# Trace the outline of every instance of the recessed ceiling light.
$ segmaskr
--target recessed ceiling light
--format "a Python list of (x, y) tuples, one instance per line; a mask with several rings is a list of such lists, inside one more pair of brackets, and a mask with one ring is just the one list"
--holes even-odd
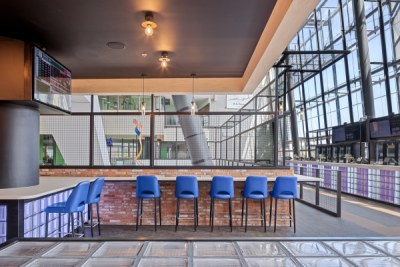
[(145, 52), (143, 52), (142, 51), (141, 56), (145, 58), (145, 56), (146, 58), (148, 54)]
[(120, 42), (109, 42), (106, 44), (109, 48), (119, 50), (125, 49), (126, 45), (124, 43)]

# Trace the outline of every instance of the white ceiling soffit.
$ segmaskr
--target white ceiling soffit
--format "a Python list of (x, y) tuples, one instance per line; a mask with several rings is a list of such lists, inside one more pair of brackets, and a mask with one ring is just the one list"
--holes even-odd
[[(265, 39), (268, 39), (268, 23), (263, 33), (245, 72), (243, 78), (243, 91), (241, 92), (248, 94), (253, 92), (260, 83), (266, 74), (278, 59), (282, 53), (297, 33), (303, 26), (311, 13), (316, 7), (320, 1), (318, 0), (280, 0), (277, 2), (286, 2), (290, 5), (275, 33), (269, 43), (265, 44)], [(257, 53), (262, 53), (261, 57), (257, 56)], [(255, 63), (255, 59), (259, 59), (259, 61)]]

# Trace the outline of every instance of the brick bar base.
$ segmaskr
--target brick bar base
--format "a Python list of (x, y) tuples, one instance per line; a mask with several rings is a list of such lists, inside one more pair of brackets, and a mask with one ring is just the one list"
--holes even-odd
[[(276, 170), (255, 169), (249, 170), (238, 170), (186, 169), (188, 170), (166, 169), (123, 170), (113, 169), (41, 169), (41, 175), (58, 176), (110, 176), (117, 177), (126, 176), (130, 177), (140, 175), (150, 174), (167, 176), (188, 175), (231, 175), (235, 177), (244, 177), (250, 175), (268, 175), (272, 176), (281, 175), (293, 175), (293, 171), (284, 169)], [(101, 220), (103, 224), (132, 225), (136, 223), (136, 217), (137, 201), (135, 197), (135, 182), (127, 182), (109, 181), (104, 184), (103, 192), (100, 207)], [(162, 225), (175, 225), (176, 201), (174, 194), (175, 188), (175, 182), (160, 182), (162, 193)], [(199, 225), (209, 225), (210, 199), (209, 194), (211, 182), (199, 182), (199, 188), (200, 196), (198, 201), (199, 207)], [(227, 200), (215, 200), (215, 214), (214, 225), (229, 225), (229, 206)], [(244, 182), (235, 182), (235, 197), (232, 202), (233, 204), (233, 226), (240, 226), (241, 222), (241, 192), (244, 187)], [(181, 216), (180, 225), (193, 225), (193, 201), (189, 200), (181, 200)], [(249, 203), (249, 218), (248, 225), (261, 225), (260, 202), (252, 200)], [(152, 225), (154, 222), (153, 212), (155, 203), (151, 200), (145, 200), (143, 208), (144, 212), (143, 221), (144, 225)], [(288, 221), (278, 220), (283, 216), (287, 217), (288, 211), (288, 201), (279, 200), (278, 205), (278, 213), (282, 213), (282, 216), (278, 216), (277, 225), (288, 225)], [(269, 198), (266, 202), (267, 222), (269, 221)]]

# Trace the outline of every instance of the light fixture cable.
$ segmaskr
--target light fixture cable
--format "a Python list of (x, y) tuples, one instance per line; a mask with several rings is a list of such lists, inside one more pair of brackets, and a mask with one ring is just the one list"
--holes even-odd
[(142, 97), (141, 108), (141, 112), (142, 116), (145, 116), (146, 114), (146, 109), (144, 99), (144, 80), (145, 74), (142, 74)]
[(191, 74), (192, 78), (192, 94), (191, 109), (191, 116), (194, 116), (196, 111), (196, 105), (194, 99), (194, 81), (196, 74), (192, 73), (194, 74)]

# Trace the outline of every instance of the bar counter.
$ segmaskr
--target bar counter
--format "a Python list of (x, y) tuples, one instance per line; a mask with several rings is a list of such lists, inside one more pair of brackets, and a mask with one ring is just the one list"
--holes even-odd
[[(5, 189), (0, 189), (0, 207), (6, 215), (0, 225), (0, 235), (3, 231), (3, 236), (0, 242), (15, 237), (44, 237), (44, 222), (45, 214), (44, 210), (47, 206), (56, 202), (65, 201), (75, 185), (84, 180), (90, 181), (95, 180), (94, 176), (89, 177), (41, 176), (39, 185), (28, 187)], [(134, 225), (136, 217), (137, 201), (135, 197), (136, 185), (136, 177), (106, 177), (100, 204), (100, 215), (102, 224)], [(174, 194), (176, 177), (157, 175), (162, 193), (162, 225), (175, 225), (175, 212), (176, 202)], [(212, 176), (198, 176), (199, 186), (199, 225), (208, 225), (209, 220), (210, 200), (209, 194)], [(241, 195), (245, 182), (245, 177), (234, 177), (235, 185), (235, 196), (232, 202), (233, 206), (233, 226), (240, 226), (241, 212)], [(217, 200), (215, 206), (216, 210), (215, 225), (228, 225), (228, 208), (227, 201)], [(193, 200), (181, 201), (181, 210), (182, 218), (188, 217), (180, 221), (180, 225), (193, 225)], [(260, 225), (260, 201), (249, 201), (249, 210), (256, 213), (257, 220), (252, 220), (251, 214), (249, 218), (249, 225)], [(154, 206), (145, 200), (143, 224), (153, 225), (152, 211)], [(57, 237), (58, 217), (54, 216), (50, 219), (49, 235)], [(319, 183), (321, 179), (298, 175), (298, 182), (312, 182)], [(278, 210), (286, 212), (289, 206), (281, 200)], [(62, 229), (66, 234), (67, 217), (63, 215), (61, 223)], [(276, 177), (268, 177), (270, 189)], [(288, 223), (278, 221), (278, 225), (282, 226)], [(269, 205), (267, 201), (267, 215)]]
[[(72, 188), (80, 182), (83, 181), (92, 181), (98, 177), (57, 177), (42, 176), (40, 179), (40, 184), (36, 186), (25, 187), (5, 189), (0, 189), (0, 200), (30, 200), (53, 194), (58, 192), (67, 190)], [(136, 181), (136, 177), (105, 177), (105, 182), (129, 182)], [(296, 175), (298, 178), (298, 182), (314, 182), (321, 181), (321, 179), (309, 177), (301, 175)], [(156, 176), (160, 182), (175, 182), (176, 177)], [(212, 178), (211, 176), (201, 176), (197, 177), (199, 182), (211, 182)], [(234, 182), (244, 182), (247, 177), (234, 177)], [(277, 177), (268, 177), (268, 182), (274, 182)]]

